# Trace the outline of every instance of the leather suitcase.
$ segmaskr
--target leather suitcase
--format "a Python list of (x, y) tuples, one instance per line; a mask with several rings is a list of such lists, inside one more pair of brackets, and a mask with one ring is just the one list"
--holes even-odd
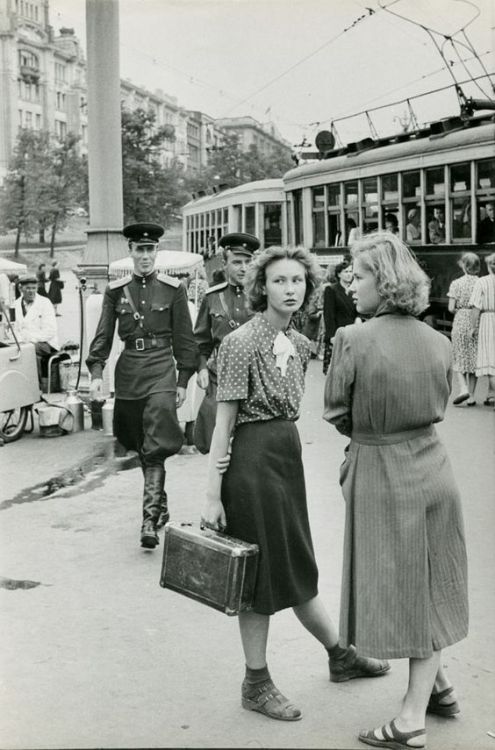
[(160, 583), (163, 588), (168, 588), (230, 615), (234, 615), (251, 609), (256, 578), (258, 557), (258, 546), (238, 540), (210, 529), (200, 529), (198, 525), (174, 522), (170, 522), (165, 525), (163, 559)]

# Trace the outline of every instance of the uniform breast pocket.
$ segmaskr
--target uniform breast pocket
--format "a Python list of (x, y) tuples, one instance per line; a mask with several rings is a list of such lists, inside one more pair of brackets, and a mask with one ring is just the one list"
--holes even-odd
[(133, 313), (129, 305), (125, 304), (121, 304), (117, 306), (116, 311), (118, 319), (118, 333), (121, 338), (125, 338), (135, 330), (137, 323), (134, 319)]
[(151, 310), (150, 314), (152, 331), (156, 334), (164, 333), (170, 331), (171, 327), (171, 307), (169, 303), (151, 303)]

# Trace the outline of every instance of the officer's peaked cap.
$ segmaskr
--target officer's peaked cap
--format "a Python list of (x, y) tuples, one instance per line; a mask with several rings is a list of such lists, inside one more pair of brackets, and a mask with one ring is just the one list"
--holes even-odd
[(221, 237), (219, 243), (220, 247), (235, 253), (242, 253), (252, 255), (260, 246), (260, 242), (256, 236), (248, 233), (230, 233)]
[(164, 234), (164, 228), (160, 225), (153, 223), (134, 223), (124, 227), (123, 234), (127, 239), (133, 242), (141, 242), (158, 243), (159, 239)]

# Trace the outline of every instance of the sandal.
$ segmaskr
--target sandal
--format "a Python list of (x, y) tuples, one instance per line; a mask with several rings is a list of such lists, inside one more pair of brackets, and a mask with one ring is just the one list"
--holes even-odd
[(466, 392), (459, 395), (453, 399), (453, 404), (455, 405), (459, 405), (465, 401), (469, 399), (469, 394), (470, 393)]
[(461, 712), (457, 700), (447, 703), (441, 703), (441, 700), (449, 695), (454, 691), (454, 687), (449, 687), (439, 692), (431, 694), (427, 708), (427, 712), (439, 715), (440, 716), (449, 717)]
[[(381, 726), (380, 730), (384, 739), (379, 739), (375, 733), (375, 729), (360, 733), (358, 739), (362, 742), (369, 745), (377, 747), (387, 747), (396, 750), (401, 750), (414, 748), (414, 750), (425, 750), (426, 744), (418, 745), (413, 745), (409, 744), (409, 740), (418, 736), (425, 735), (426, 729), (421, 729), (408, 732), (402, 732), (396, 728), (395, 719), (388, 725)], [(390, 726), (391, 733), (389, 733), (386, 726)]]
[(488, 406), (495, 406), (495, 397), (488, 397), (484, 400), (483, 405)]
[(270, 718), (286, 721), (296, 721), (302, 719), (302, 712), (290, 702), (276, 687), (270, 678), (260, 684), (252, 686), (245, 682), (242, 687), (242, 707), (247, 710), (255, 711), (261, 713)]

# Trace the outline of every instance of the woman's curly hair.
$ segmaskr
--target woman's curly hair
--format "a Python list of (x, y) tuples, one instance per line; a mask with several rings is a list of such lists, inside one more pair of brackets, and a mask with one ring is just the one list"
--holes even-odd
[(256, 252), (246, 274), (244, 289), (250, 309), (255, 312), (267, 310), (267, 297), (264, 290), (266, 283), (266, 268), (272, 263), (279, 260), (295, 260), (305, 267), (306, 287), (304, 300), (301, 309), (305, 307), (311, 295), (321, 281), (321, 269), (312, 255), (304, 247), (290, 247), (273, 246)]
[(414, 255), (405, 243), (392, 233), (383, 231), (370, 234), (359, 240), (352, 246), (351, 253), (354, 261), (359, 260), (363, 267), (371, 271), (376, 281), (378, 294), (382, 299), (401, 312), (417, 316), (429, 306), (429, 298), (430, 280), (419, 265)]

